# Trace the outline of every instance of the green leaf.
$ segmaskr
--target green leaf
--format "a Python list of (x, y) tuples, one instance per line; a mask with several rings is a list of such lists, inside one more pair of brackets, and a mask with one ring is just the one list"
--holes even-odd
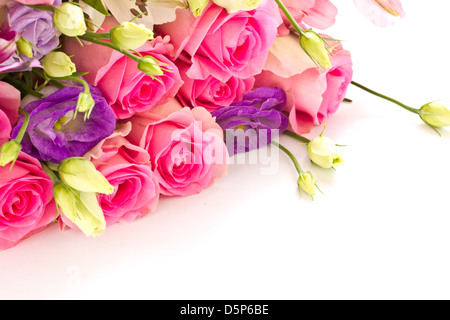
[(90, 6), (102, 14), (106, 15), (107, 16), (111, 16), (101, 0), (83, 0), (83, 2)]

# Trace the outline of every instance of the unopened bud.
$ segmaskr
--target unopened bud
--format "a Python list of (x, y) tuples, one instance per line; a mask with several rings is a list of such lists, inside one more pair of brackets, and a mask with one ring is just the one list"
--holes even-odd
[(450, 126), (450, 110), (443, 105), (435, 102), (431, 102), (421, 107), (419, 115), (424, 122), (433, 127), (438, 128), (443, 127)]
[(300, 44), (303, 49), (313, 61), (317, 64), (322, 68), (326, 70), (332, 66), (330, 60), (329, 53), (325, 46), (325, 43), (322, 37), (315, 32), (311, 30), (306, 30), (300, 37)]

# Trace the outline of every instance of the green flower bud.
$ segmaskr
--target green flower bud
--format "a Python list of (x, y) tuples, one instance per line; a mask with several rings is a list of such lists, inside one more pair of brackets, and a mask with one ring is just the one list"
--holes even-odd
[(97, 170), (92, 162), (85, 158), (78, 157), (80, 158), (69, 158), (62, 161), (59, 167), (59, 174), (62, 181), (73, 189), (83, 192), (89, 192), (105, 194), (111, 194), (114, 192), (114, 188), (101, 173)]
[(421, 107), (419, 115), (424, 122), (433, 127), (438, 128), (443, 127), (450, 126), (450, 111), (446, 107), (441, 104), (435, 102), (431, 102)]
[(95, 102), (90, 93), (91, 92), (81, 92), (77, 101), (77, 111), (82, 112), (86, 112), (90, 110), (95, 106)]
[(148, 75), (153, 76), (159, 76), (165, 74), (159, 65), (157, 60), (151, 56), (144, 56), (138, 64), (138, 69)]
[(312, 197), (314, 197), (316, 193), (316, 181), (313, 176), (311, 172), (304, 172), (300, 174), (300, 175), (297, 182), (300, 193), (302, 190), (308, 194)]
[(337, 146), (329, 137), (319, 136), (314, 139), (308, 143), (307, 150), (309, 156), (312, 162), (319, 166), (323, 168), (330, 168), (334, 166), (342, 164), (344, 161), (343, 159), (337, 150)]
[(87, 29), (86, 24), (84, 18), (84, 13), (82, 9), (78, 6), (68, 2), (63, 2), (60, 6), (56, 7), (53, 16), (53, 22), (54, 26), (64, 34), (68, 36), (73, 37), (84, 35)]
[(328, 51), (325, 47), (324, 39), (315, 32), (311, 30), (306, 30), (300, 37), (300, 44), (303, 49), (313, 61), (325, 70), (332, 67)]
[(32, 58), (33, 56), (33, 52), (31, 44), (28, 40), (22, 37), (16, 42), (18, 53), (21, 55), (23, 55), (29, 58)]
[(125, 50), (134, 50), (138, 48), (142, 45), (149, 40), (153, 39), (153, 32), (142, 24), (137, 24), (130, 22), (123, 22), (121, 25), (111, 29), (110, 32), (111, 42), (115, 44), (121, 48)]
[(41, 63), (44, 68), (45, 73), (51, 77), (58, 78), (70, 76), (76, 71), (76, 66), (71, 60), (69, 56), (62, 52), (51, 52), (42, 59)]
[(208, 5), (209, 1), (210, 0), (187, 0), (191, 11), (195, 17), (200, 16), (207, 5)]
[(11, 140), (7, 142), (6, 142), (1, 146), (0, 151), (0, 166), (5, 166), (10, 163), (14, 164), (17, 159), (22, 148), (21, 144), (19, 143), (15, 140)]
[(217, 5), (222, 7), (226, 9), (228, 13), (233, 13), (241, 10), (245, 11), (249, 11), (257, 8), (261, 2), (263, 0), (213, 0), (213, 2)]
[(106, 228), (106, 221), (102, 210), (97, 200), (95, 193), (88, 193), (75, 190), (61, 183), (54, 184), (53, 190), (55, 201), (57, 205), (61, 210), (63, 215), (79, 227), (82, 232), (87, 236), (98, 236), (103, 234)]

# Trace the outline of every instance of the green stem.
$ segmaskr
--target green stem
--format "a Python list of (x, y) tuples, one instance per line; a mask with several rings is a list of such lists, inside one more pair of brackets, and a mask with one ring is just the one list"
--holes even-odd
[(304, 143), (308, 143), (312, 141), (304, 137), (299, 135), (294, 132), (287, 130), (286, 130), (282, 133), (284, 134), (295, 139), (300, 141)]
[(45, 163), (41, 162), (41, 165), (43, 169), (47, 174), (50, 178), (54, 184), (56, 184), (60, 182), (59, 178), (56, 175), (53, 171), (53, 170), (48, 167)]
[(86, 32), (83, 36), (83, 37), (87, 37), (93, 39), (102, 39), (109, 40), (110, 38), (110, 33), (108, 32), (101, 33), (93, 32)]
[(292, 25), (299, 34), (299, 35), (303, 35), (304, 34), (304, 30), (301, 28), (297, 22), (293, 17), (289, 11), (281, 1), (282, 0), (275, 0), (275, 1), (286, 16)]
[(50, 77), (51, 80), (60, 80), (75, 81), (80, 83), (83, 85), (85, 92), (89, 93), (90, 91), (90, 89), (88, 83), (84, 80), (80, 78), (71, 76), (67, 76), (69, 77), (55, 78)]
[(353, 81), (350, 83), (359, 88), (376, 96), (391, 102), (398, 105), (406, 110), (416, 114), (420, 114), (420, 110), (415, 108), (410, 107), (392, 98), (377, 92), (362, 85), (354, 81)]
[(20, 130), (15, 140), (20, 144), (23, 138), (29, 124), (30, 118), (29, 114), (24, 110), (20, 108), (19, 109), (19, 114), (20, 112), (23, 116), (24, 114), (24, 121)]
[(34, 90), (28, 86), (23, 82), (9, 75), (8, 75), (4, 77), (4, 80), (9, 83), (23, 91), (36, 97), (40, 99), (44, 99), (44, 95)]
[(79, 36), (79, 39), (94, 43), (96, 44), (105, 46), (115, 50), (130, 58), (139, 63), (142, 59), (138, 57), (131, 53), (127, 51), (122, 49), (116, 45), (112, 43), (95, 39), (85, 35), (81, 36)]
[(280, 144), (274, 141), (272, 141), (271, 144), (277, 147), (285, 153), (292, 161), (299, 175), (300, 175), (304, 172), (301, 167), (299, 163), (295, 157), (287, 148)]

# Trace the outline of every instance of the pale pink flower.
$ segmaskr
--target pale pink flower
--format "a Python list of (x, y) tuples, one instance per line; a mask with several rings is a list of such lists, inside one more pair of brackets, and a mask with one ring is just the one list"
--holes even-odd
[(298, 37), (291, 35), (278, 37), (270, 51), (269, 57), (262, 73), (256, 76), (255, 87), (279, 87), (287, 92), (287, 102), (285, 111), (289, 112), (289, 121), (292, 130), (299, 134), (309, 133), (313, 126), (321, 125), (324, 120), (337, 111), (338, 107), (345, 97), (347, 88), (351, 81), (353, 73), (350, 53), (342, 48), (341, 44), (335, 44), (331, 60), (332, 67), (324, 71), (320, 70), (301, 48), (298, 43)]
[[(332, 4), (330, 0), (305, 0), (301, 1), (297, 0), (283, 0), (283, 3), (300, 26), (305, 29), (309, 27), (316, 28), (322, 30), (324, 30), (330, 27), (335, 23), (335, 19), (338, 12), (337, 8)], [(283, 23), (279, 28), (279, 35), (285, 35), (289, 34), (289, 29), (292, 29), (291, 24), (280, 8), (280, 12), (283, 18)]]
[[(228, 166), (228, 153), (223, 138), (223, 131), (208, 111), (202, 107), (192, 108), (183, 108), (173, 99), (169, 104), (153, 109), (150, 114), (131, 117), (133, 129), (128, 137), (131, 142), (143, 148), (149, 152), (151, 160), (152, 168), (160, 185), (162, 194), (170, 196), (186, 196), (195, 194), (212, 185), (215, 180), (226, 175)], [(169, 114), (167, 110), (179, 110)]]
[(401, 18), (405, 17), (405, 12), (403, 8), (400, 0), (352, 0), (357, 9), (366, 17), (376, 25), (381, 27), (385, 27), (393, 24), (396, 18), (400, 17)]
[(159, 184), (151, 168), (150, 157), (147, 151), (129, 142), (125, 137), (132, 131), (131, 122), (126, 123), (118, 126), (115, 132), (109, 137), (102, 141), (84, 156), (95, 163), (96, 167), (106, 178), (110, 184), (114, 186), (114, 193), (110, 195), (101, 195), (99, 199), (100, 205), (104, 213), (107, 226), (120, 222), (130, 222), (142, 217), (155, 210), (158, 204), (160, 191)]

